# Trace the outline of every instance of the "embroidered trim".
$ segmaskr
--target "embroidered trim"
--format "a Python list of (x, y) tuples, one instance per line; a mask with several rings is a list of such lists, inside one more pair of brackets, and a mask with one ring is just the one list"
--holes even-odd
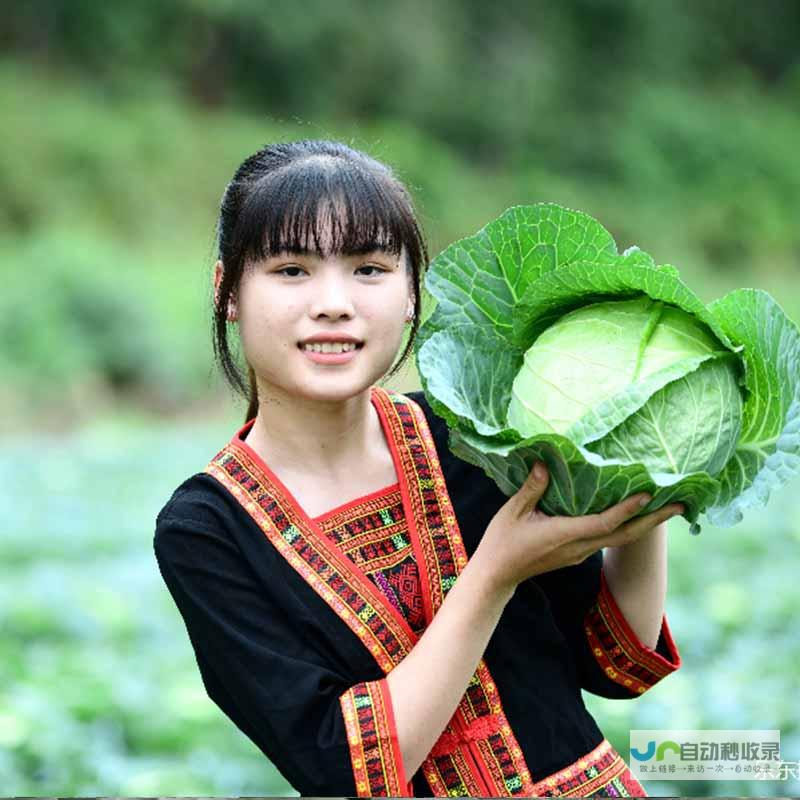
[(407, 797), (413, 796), (413, 791), (405, 774), (389, 690), (385, 678), (377, 681), (362, 682), (352, 687), (339, 697), (347, 733), (351, 759), (358, 797), (384, 796)]
[(399, 484), (395, 483), (393, 489), (380, 496), (353, 503), (346, 510), (333, 512), (326, 519), (316, 518), (320, 528), (352, 562), (356, 563), (379, 588), (386, 598), (403, 616), (416, 634), (421, 635), (427, 624), (425, 617), (418, 569), (403, 507)]
[(231, 441), (206, 468), (207, 472), (219, 480), (237, 499), (284, 558), (364, 643), (383, 670), (388, 673), (410, 650), (417, 638), (398, 611), (385, 601), (379, 589), (351, 562), (332, 547), (325, 536), (311, 521), (297, 513), (296, 506), (245, 449)]
[(467, 559), (453, 509), (446, 488), (435, 446), (422, 410), (415, 402), (400, 395), (389, 398), (393, 406), (380, 402), (377, 408), (391, 430), (394, 441), (402, 443), (396, 449), (400, 462), (398, 474), (417, 478), (407, 481), (408, 502), (413, 515), (408, 524), (415, 524), (418, 530), (418, 537), (411, 530), (412, 538), (418, 538), (421, 547), (424, 566), (421, 572), (429, 585), (422, 587), (426, 603), (426, 618), (430, 622)]
[(431, 755), (446, 755), (461, 745), (487, 737), (505, 722), (505, 717), (493, 714), (489, 716), (478, 718), (462, 732), (456, 733), (443, 733), (431, 751)]
[[(444, 734), (455, 735), (468, 729), (477, 718), (494, 714), (503, 721), (500, 730), (466, 745), (445, 756), (429, 756), (421, 767), (434, 794), (481, 796), (500, 796), (527, 795), (532, 787), (530, 774), (517, 741), (502, 712), (502, 706), (493, 680), (482, 658), (453, 717)], [(443, 477), (433, 438), (421, 407), (409, 398), (394, 394), (390, 399), (402, 424), (402, 434), (406, 447), (397, 450), (406, 460), (398, 474), (417, 476), (416, 484), (408, 482), (410, 498), (419, 535), (410, 534), (419, 541), (425, 563), (422, 575), (430, 578), (429, 587), (432, 614), (438, 610), (446, 594), (467, 562), (467, 555)], [(424, 600), (428, 596), (423, 582)]]
[(385, 486), (375, 491), (349, 501), (345, 503), (330, 509), (312, 518), (315, 521), (320, 522), (324, 521), (327, 522), (333, 518), (346, 517), (355, 509), (359, 509), (367, 502), (378, 499), (382, 499), (389, 495), (399, 495), (399, 482), (394, 482), (393, 484)]
[(533, 787), (533, 796), (542, 797), (561, 796), (596, 797), (644, 797), (648, 796), (640, 782), (634, 777), (626, 763), (605, 738), (597, 747), (571, 765), (537, 782)]
[(660, 633), (669, 652), (669, 659), (642, 643), (629, 624), (610, 591), (604, 573), (600, 570), (601, 586), (597, 600), (585, 615), (584, 622), (585, 631), (593, 654), (609, 679), (629, 689), (632, 693), (641, 694), (681, 666), (681, 659), (664, 613)]

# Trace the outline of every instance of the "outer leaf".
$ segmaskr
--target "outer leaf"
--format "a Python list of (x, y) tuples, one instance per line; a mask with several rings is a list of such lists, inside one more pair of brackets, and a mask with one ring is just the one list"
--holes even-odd
[[(425, 278), (425, 288), (439, 301), (436, 310), (428, 322), (437, 329), (443, 327), (441, 320), (447, 320), (447, 326), (475, 325), (483, 329), (489, 328), (510, 340), (512, 330), (513, 308), (532, 282), (542, 274), (578, 260), (587, 260), (602, 263), (615, 263), (619, 258), (613, 238), (598, 222), (587, 215), (552, 204), (512, 207), (472, 236), (459, 240), (448, 247), (431, 262)], [(637, 249), (627, 257), (632, 261), (652, 261), (648, 255)]]
[(743, 356), (747, 394), (743, 411), (742, 431), (734, 454), (720, 475), (721, 491), (706, 516), (713, 525), (729, 527), (741, 521), (745, 509), (763, 507), (767, 503), (770, 492), (779, 488), (800, 471), (800, 331), (768, 293), (753, 289), (737, 289), (709, 305), (709, 309), (732, 340), (744, 346)]
[(421, 327), (420, 332), (427, 326), (444, 327), (439, 320), (446, 320), (446, 327), (472, 325), (506, 336), (510, 333), (513, 306), (516, 300), (511, 287), (492, 250), (484, 230), (474, 236), (458, 241), (451, 245), (431, 262), (425, 277), (425, 287), (438, 303), (430, 319)]
[(474, 325), (434, 332), (417, 351), (417, 364), (424, 390), (433, 410), (447, 421), (449, 426), (457, 425), (487, 436), (499, 435), (506, 440), (518, 441), (520, 436), (506, 425), (506, 410), (509, 403), (514, 376), (519, 371), (523, 356), (522, 352), (510, 346), (507, 341), (493, 331), (482, 330)]
[(450, 432), (450, 448), (455, 455), (483, 469), (505, 495), (511, 496), (522, 486), (536, 460), (546, 462), (551, 480), (539, 506), (548, 514), (573, 516), (599, 512), (638, 492), (646, 491), (652, 494), (653, 500), (640, 513), (646, 514), (671, 502), (682, 502), (685, 506), (684, 517), (695, 524), (699, 514), (719, 491), (719, 483), (704, 472), (685, 475), (651, 474), (640, 464), (629, 465), (606, 459), (577, 446), (565, 437), (555, 434), (543, 434), (514, 443), (481, 437), (467, 431), (455, 429)]
[(515, 297), (521, 297), (532, 282), (542, 275), (579, 260), (608, 261), (618, 257), (616, 245), (610, 233), (591, 216), (553, 204), (543, 204), (513, 207), (483, 229)]

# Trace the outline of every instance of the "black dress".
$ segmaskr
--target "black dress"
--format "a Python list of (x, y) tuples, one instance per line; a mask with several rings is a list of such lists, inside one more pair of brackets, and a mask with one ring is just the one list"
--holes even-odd
[(635, 698), (681, 665), (665, 616), (655, 651), (644, 645), (631, 629), (609, 591), (602, 572), (602, 550), (577, 565), (536, 576), (521, 583), (506, 606), (456, 712), (416, 774), (405, 774), (385, 675), (408, 654), (429, 623), (498, 509), (508, 499), (481, 470), (454, 457), (448, 449), (446, 424), (432, 413), (421, 392), (399, 393), (372, 386), (371, 397), (395, 462), (398, 482), (310, 519), (262, 458), (243, 441), (251, 419), (200, 472), (183, 481), (158, 515), (153, 545), (162, 576), (184, 620), (208, 695), (255, 744), (302, 796), (330, 796), (642, 796), (646, 793), (584, 707), (580, 689), (611, 698)]

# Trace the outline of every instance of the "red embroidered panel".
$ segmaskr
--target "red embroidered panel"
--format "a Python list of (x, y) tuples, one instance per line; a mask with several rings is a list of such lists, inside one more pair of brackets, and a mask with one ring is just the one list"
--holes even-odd
[(383, 796), (411, 796), (412, 790), (404, 770), (388, 688), (384, 680), (363, 682), (352, 687), (339, 698), (347, 732), (358, 797)]
[(642, 785), (633, 775), (625, 761), (605, 738), (597, 747), (568, 767), (537, 782), (533, 788), (533, 796), (542, 797), (562, 796), (567, 795), (577, 797), (648, 797)]
[(315, 521), (330, 540), (341, 549), (350, 560), (361, 568), (394, 607), (404, 616), (415, 633), (422, 634), (426, 625), (419, 574), (404, 512), (399, 484), (395, 483), (377, 492), (316, 517)]
[(627, 621), (615, 600), (601, 571), (601, 586), (597, 600), (585, 615), (584, 624), (586, 635), (595, 657), (610, 679), (638, 694), (642, 694), (666, 676), (681, 667), (681, 659), (667, 622), (666, 614), (663, 615), (661, 631), (669, 653), (669, 659), (642, 643)]

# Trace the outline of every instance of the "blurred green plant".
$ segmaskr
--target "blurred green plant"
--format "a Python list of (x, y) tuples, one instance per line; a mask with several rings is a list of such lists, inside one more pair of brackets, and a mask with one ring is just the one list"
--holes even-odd
[(158, 291), (151, 273), (137, 268), (135, 260), (122, 250), (95, 238), (71, 235), (30, 237), (5, 250), (7, 262), (13, 265), (13, 276), (0, 296), (0, 370), (7, 378), (3, 388), (31, 401), (34, 409), (47, 411), (80, 400), (89, 414), (106, 400), (134, 393), (143, 406), (155, 409), (172, 406), (200, 387), (203, 367), (199, 362), (199, 350), (175, 339), (158, 315), (153, 296)]

